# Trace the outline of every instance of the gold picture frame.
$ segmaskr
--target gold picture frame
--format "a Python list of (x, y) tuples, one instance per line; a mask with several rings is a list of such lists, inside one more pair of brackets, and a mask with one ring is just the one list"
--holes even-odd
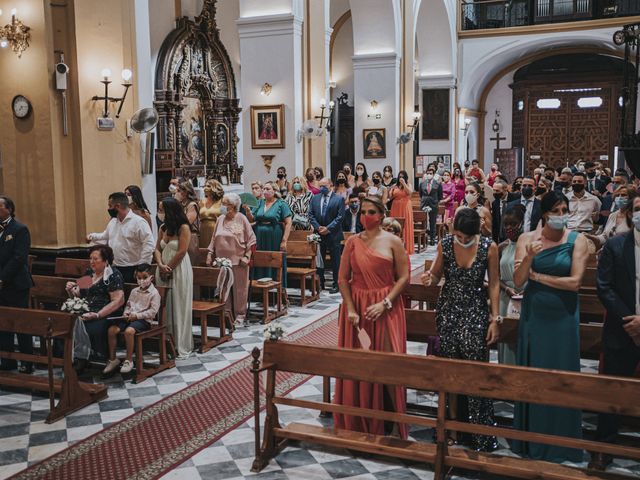
[(284, 104), (278, 105), (250, 106), (251, 124), (251, 135), (252, 149), (281, 149), (285, 148), (285, 131)]

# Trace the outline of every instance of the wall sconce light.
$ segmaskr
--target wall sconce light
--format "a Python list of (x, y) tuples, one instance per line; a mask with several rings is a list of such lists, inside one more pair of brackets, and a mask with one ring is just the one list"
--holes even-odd
[(422, 115), (418, 110), (413, 113), (413, 123), (410, 125), (408, 125), (410, 131), (402, 134), (398, 137), (397, 142), (399, 144), (405, 144), (409, 142), (413, 137), (414, 139), (415, 132), (418, 126), (419, 121)]
[(471, 123), (471, 119), (467, 118), (464, 118), (463, 126), (461, 129), (464, 133), (465, 136), (467, 136)]
[(330, 89), (335, 89), (337, 85), (337, 83), (335, 81), (331, 80), (328, 85)]
[[(17, 18), (17, 11), (15, 8), (11, 10), (11, 23), (0, 28), (0, 48), (4, 48), (11, 47), (14, 53), (20, 58), (22, 54), (29, 46), (29, 42), (31, 38), (30, 27), (24, 25), (22, 21)], [(2, 15), (2, 11), (0, 9), (0, 15)]]
[(379, 103), (379, 102), (375, 100), (371, 100), (370, 105), (370, 112), (372, 112), (367, 115), (367, 118), (381, 119), (382, 115), (379, 113), (375, 113), (378, 107)]
[(104, 86), (104, 96), (96, 96), (92, 97), (92, 101), (104, 101), (104, 106), (102, 116), (104, 118), (108, 118), (110, 113), (108, 109), (109, 102), (120, 103), (115, 117), (119, 118), (121, 111), (129, 89), (132, 85), (131, 81), (133, 74), (130, 69), (122, 69), (121, 76), (123, 81), (122, 85), (125, 89), (122, 97), (109, 97), (109, 85), (112, 83), (111, 78), (112, 73), (110, 69), (106, 68), (102, 70), (101, 75), (103, 79), (100, 81)]
[(331, 116), (335, 106), (335, 102), (330, 100), (328, 107), (329, 112), (325, 116), (325, 111), (327, 108), (326, 101), (324, 98), (320, 100), (321, 114), (320, 116), (315, 116), (314, 118), (319, 120), (319, 129), (329, 128), (329, 123), (328, 121)]
[(265, 82), (261, 88), (260, 90), (260, 94), (264, 96), (268, 96), (271, 94), (272, 90), (272, 85), (267, 82)]
[(492, 129), (494, 133), (498, 133), (500, 130), (500, 125), (499, 120), (500, 112), (501, 111), (497, 110), (495, 112), (495, 118), (492, 124)]

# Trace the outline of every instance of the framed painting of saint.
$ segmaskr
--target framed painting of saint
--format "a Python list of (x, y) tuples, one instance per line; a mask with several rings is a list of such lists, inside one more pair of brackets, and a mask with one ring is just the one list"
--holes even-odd
[(266, 149), (285, 148), (284, 113), (284, 104), (278, 105), (256, 106), (251, 106), (251, 137), (253, 149)]
[(450, 93), (449, 89), (422, 89), (422, 140), (449, 140), (449, 99)]
[(183, 100), (185, 106), (181, 114), (180, 125), (180, 132), (182, 149), (181, 162), (181, 167), (190, 166), (204, 165), (207, 157), (206, 144), (204, 130), (204, 117), (200, 100), (196, 98), (186, 97)]
[(363, 155), (365, 159), (386, 158), (386, 129), (363, 129)]

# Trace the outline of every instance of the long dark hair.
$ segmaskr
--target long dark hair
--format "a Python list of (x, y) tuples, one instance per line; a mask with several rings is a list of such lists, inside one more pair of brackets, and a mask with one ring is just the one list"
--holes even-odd
[(478, 182), (469, 182), (469, 184), (465, 187), (465, 191), (468, 186), (472, 186), (476, 191), (478, 194), (478, 200), (477, 202), (479, 206), (485, 206), (486, 198), (485, 200), (484, 194), (484, 190), (480, 185)]
[(166, 197), (161, 200), (161, 202), (165, 215), (164, 222), (162, 226), (163, 230), (170, 236), (177, 236), (182, 225), (186, 225), (189, 226), (189, 222), (182, 206), (174, 197)]
[(546, 224), (545, 220), (544, 215), (552, 210), (559, 203), (565, 203), (569, 209), (569, 201), (567, 197), (563, 194), (559, 192), (553, 190), (546, 193), (542, 196), (540, 203), (540, 208), (541, 218), (543, 226)]
[(128, 191), (132, 198), (133, 203), (140, 209), (148, 213), (150, 213), (149, 209), (143, 197), (141, 190), (138, 186), (134, 185), (130, 185), (126, 187), (125, 192)]
[(480, 226), (481, 220), (479, 215), (475, 209), (463, 208), (458, 211), (455, 216), (454, 219), (453, 229), (469, 236), (480, 234)]
[[(366, 166), (361, 162), (360, 162), (358, 163), (357, 163), (353, 172), (352, 173), (357, 181), (358, 177), (359, 178), (364, 182), (366, 182), (368, 178), (368, 175)], [(357, 170), (361, 165), (363, 169), (363, 173), (361, 177), (357, 175)]]

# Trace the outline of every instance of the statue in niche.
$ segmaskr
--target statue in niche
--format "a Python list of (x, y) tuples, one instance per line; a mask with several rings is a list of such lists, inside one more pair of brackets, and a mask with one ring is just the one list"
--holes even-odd
[(228, 144), (227, 131), (226, 127), (222, 124), (218, 124), (216, 131), (216, 144), (219, 157), (220, 156), (225, 156), (228, 152)]
[(199, 45), (193, 52), (193, 75), (199, 76), (204, 74), (204, 62), (202, 50)]
[(191, 152), (194, 165), (204, 164), (204, 154), (205, 156), (204, 144), (202, 140), (202, 129), (199, 121), (192, 117), (191, 120)]

